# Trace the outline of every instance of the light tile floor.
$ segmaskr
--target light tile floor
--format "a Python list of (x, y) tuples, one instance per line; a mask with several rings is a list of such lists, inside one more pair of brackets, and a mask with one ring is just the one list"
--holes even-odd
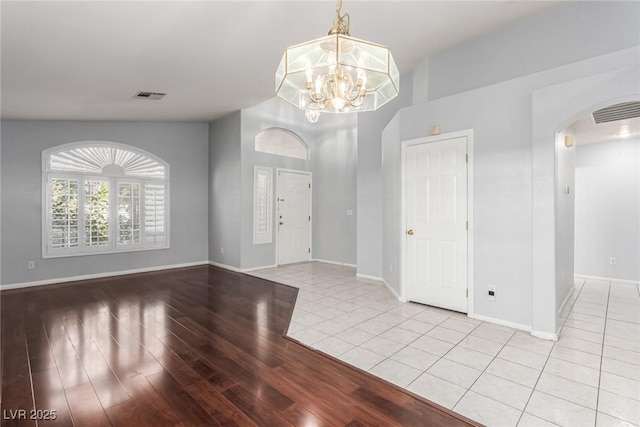
[(640, 425), (640, 294), (638, 285), (594, 280), (578, 280), (561, 319), (564, 323), (559, 341), (553, 342), (532, 337), (529, 333), (469, 318), (462, 314), (414, 303), (399, 303), (383, 283), (357, 278), (353, 268), (321, 263), (305, 263), (252, 272), (256, 276), (300, 288), (288, 335), (304, 344), (335, 357), (468, 417), (490, 426), (607, 426)]

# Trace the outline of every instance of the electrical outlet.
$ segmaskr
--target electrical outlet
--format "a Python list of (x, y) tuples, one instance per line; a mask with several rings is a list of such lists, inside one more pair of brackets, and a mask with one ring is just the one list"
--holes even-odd
[(31, 270), (31, 269), (35, 269), (35, 262), (33, 261), (28, 261), (27, 268)]
[(610, 259), (610, 265), (616, 265), (617, 261), (616, 258), (612, 257)]
[(488, 288), (488, 297), (489, 301), (495, 301), (495, 298), (496, 288), (494, 285), (490, 285)]
[(224, 252), (224, 248), (222, 246), (220, 249), (221, 254), (225, 253)]

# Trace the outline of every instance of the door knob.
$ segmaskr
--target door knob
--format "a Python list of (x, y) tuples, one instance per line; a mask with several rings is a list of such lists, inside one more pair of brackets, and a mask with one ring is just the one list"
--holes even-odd
[(408, 235), (412, 235), (414, 234), (414, 230), (413, 229), (409, 229), (407, 232)]
[(279, 225), (283, 225), (284, 224), (281, 220), (279, 223)]

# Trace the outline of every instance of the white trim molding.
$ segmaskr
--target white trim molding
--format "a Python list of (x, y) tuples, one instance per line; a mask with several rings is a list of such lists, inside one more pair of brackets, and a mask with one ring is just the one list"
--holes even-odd
[(392, 293), (400, 302), (406, 303), (409, 301), (403, 296), (399, 295), (395, 289), (388, 283), (383, 279), (382, 282)]
[[(322, 259), (313, 258), (309, 261), (314, 262), (319, 262), (323, 263), (336, 265), (349, 267), (356, 268), (357, 268), (357, 265), (355, 264), (346, 263), (337, 261), (326, 260)], [(380, 279), (375, 279), (378, 280)]]
[(374, 276), (357, 273), (356, 272), (356, 277), (359, 278), (370, 280), (372, 280), (380, 282), (385, 285), (398, 301), (405, 303), (408, 302), (406, 298), (401, 297), (394, 288), (381, 277)]
[(216, 262), (212, 261), (208, 261), (208, 264), (217, 267), (232, 271), (234, 272), (243, 273), (243, 270), (240, 268), (221, 263)]
[(271, 265), (261, 266), (246, 268), (240, 268), (217, 262), (211, 261), (208, 262), (209, 265), (225, 269), (231, 271), (239, 273), (247, 273), (260, 270), (279, 267), (276, 265)]
[(571, 288), (570, 292), (568, 292), (563, 301), (561, 305), (558, 309), (556, 314), (558, 318), (559, 316), (565, 308), (565, 307), (570, 300), (575, 291), (575, 286)]
[(553, 341), (558, 341), (559, 335), (556, 331), (556, 333), (552, 333), (539, 331), (533, 331), (532, 329), (531, 334), (532, 336), (543, 339)]
[(474, 313), (468, 313), (467, 316), (474, 319), (507, 327), (528, 332), (531, 332), (531, 326), (526, 325), (504, 320)]
[[(467, 313), (470, 317), (474, 312), (474, 279), (475, 275), (474, 264), (474, 208), (473, 204), (474, 196), (474, 129), (468, 129), (441, 134), (401, 141), (400, 170), (400, 181), (401, 185), (400, 192), (401, 201), (400, 212), (400, 230), (407, 230), (406, 217), (407, 202), (405, 193), (407, 188), (406, 177), (406, 151), (409, 146), (438, 142), (463, 137), (467, 138), (467, 222), (467, 288), (468, 292), (467, 303)], [(399, 287), (399, 300), (407, 302), (407, 294), (406, 271), (407, 267), (406, 252), (406, 235), (403, 231), (399, 236), (400, 258)]]
[(241, 271), (246, 273), (247, 272), (259, 271), (260, 270), (274, 268), (278, 267), (278, 266), (274, 264), (272, 265), (260, 266), (247, 268), (241, 269)]
[(640, 280), (636, 281), (627, 279), (621, 279), (604, 277), (596, 276), (585, 275), (579, 274), (575, 274), (574, 277), (577, 278), (581, 279), (590, 280), (607, 281), (626, 284), (636, 285), (640, 285)]
[(358, 273), (356, 273), (356, 277), (359, 278), (377, 281), (383, 282), (383, 278), (375, 276)]
[(18, 283), (5, 285), (0, 285), (0, 292), (13, 289), (17, 289), (55, 284), (79, 281), (94, 279), (105, 278), (125, 275), (142, 273), (166, 270), (205, 265), (210, 263), (207, 261), (198, 261), (200, 262), (183, 263), (179, 264), (150, 267), (129, 270), (125, 270), (105, 273), (99, 273), (51, 279), (29, 282)]

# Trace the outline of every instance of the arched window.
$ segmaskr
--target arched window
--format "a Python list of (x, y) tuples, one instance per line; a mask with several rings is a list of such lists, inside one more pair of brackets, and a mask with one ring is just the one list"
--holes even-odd
[(52, 257), (151, 249), (167, 248), (169, 244), (169, 165), (157, 157), (136, 148), (111, 142), (82, 142), (58, 146), (43, 152), (43, 257)]
[(281, 128), (268, 128), (257, 134), (255, 138), (255, 151), (295, 158), (306, 160), (309, 159), (309, 148), (300, 137), (291, 131)]

